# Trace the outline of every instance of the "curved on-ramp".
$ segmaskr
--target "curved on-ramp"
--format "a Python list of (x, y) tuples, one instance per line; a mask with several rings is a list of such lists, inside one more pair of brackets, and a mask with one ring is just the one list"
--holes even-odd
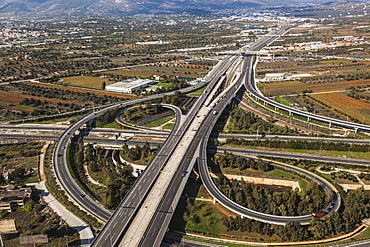
[[(145, 127), (132, 124), (129, 123), (123, 120), (122, 117), (123, 113), (128, 109), (122, 109), (118, 114), (115, 119), (115, 122), (119, 124), (124, 127), (138, 130), (155, 132), (164, 133), (168, 133), (171, 131), (165, 131), (152, 128)], [(180, 108), (176, 106), (168, 104), (160, 104), (164, 107), (172, 110), (175, 112), (176, 118), (177, 119), (181, 122), (182, 120), (181, 121), (182, 112)]]
[[(204, 137), (200, 145), (200, 156), (198, 160), (198, 167), (204, 186), (214, 199), (228, 209), (242, 216), (264, 222), (274, 224), (284, 225), (289, 222), (297, 222), (303, 225), (309, 224), (312, 218), (312, 215), (297, 216), (279, 216), (266, 214), (246, 208), (232, 201), (221, 192), (214, 183), (208, 171), (207, 158), (206, 154), (208, 140), (211, 134), (213, 127), (216, 123), (219, 115), (209, 115), (206, 121), (208, 127), (205, 131)], [(341, 201), (338, 191), (329, 182), (318, 176), (305, 170), (294, 167), (294, 170), (309, 177), (323, 186), (330, 196), (330, 202), (322, 210), (328, 214), (329, 214), (339, 209)], [(252, 80), (253, 70), (252, 61), (251, 57), (246, 57), (244, 62), (243, 71), (244, 75), (240, 79), (245, 80), (243, 84), (248, 85), (247, 81)], [(239, 89), (242, 85), (238, 85), (221, 99), (219, 104), (213, 109), (217, 112), (223, 112), (227, 104)], [(261, 41), (261, 44), (254, 47), (261, 47), (265, 44), (272, 42), (273, 38), (271, 37)], [(293, 166), (286, 166), (287, 169), (293, 169)]]

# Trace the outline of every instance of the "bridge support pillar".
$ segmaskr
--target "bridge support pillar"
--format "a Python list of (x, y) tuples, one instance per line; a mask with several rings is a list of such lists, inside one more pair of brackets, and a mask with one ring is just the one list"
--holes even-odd
[(358, 133), (358, 128), (355, 128), (355, 133)]
[(289, 112), (289, 116), (292, 116), (293, 114), (290, 110)]
[(329, 128), (332, 127), (332, 123), (330, 121), (329, 124)]
[(265, 101), (263, 102), (266, 107), (266, 102)]
[(215, 199), (217, 198), (213, 198), (213, 204), (215, 204), (219, 202)]
[(280, 109), (277, 107), (275, 107), (275, 111), (278, 111)]
[(309, 116), (307, 119), (307, 122), (310, 122), (311, 120), (311, 118)]

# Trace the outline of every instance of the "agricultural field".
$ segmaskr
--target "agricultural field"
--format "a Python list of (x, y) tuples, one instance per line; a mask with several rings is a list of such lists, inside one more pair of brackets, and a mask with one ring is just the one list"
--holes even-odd
[(100, 90), (86, 89), (68, 86), (30, 82), (31, 83), (0, 85), (0, 93), (2, 96), (0, 100), (0, 121), (6, 121), (24, 119), (31, 117), (37, 117), (46, 116), (80, 110), (84, 108), (90, 108), (94, 105), (95, 107), (100, 105), (112, 103), (136, 97), (135, 95), (131, 95), (111, 92), (107, 92)]
[(306, 84), (302, 82), (298, 81), (283, 81), (267, 83), (260, 83), (259, 86), (260, 90), (267, 96), (271, 97), (291, 95), (301, 94), (304, 92), (317, 93), (336, 92), (341, 91), (345, 92), (349, 92), (351, 87), (361, 87), (365, 86), (366, 87), (370, 86), (370, 79), (366, 80), (346, 81), (333, 83), (317, 84)]
[(104, 72), (104, 74), (109, 75), (119, 75), (128, 77), (132, 77), (149, 78), (154, 75), (163, 76), (163, 75), (172, 76), (177, 76), (183, 78), (195, 79), (204, 76), (208, 71), (209, 66), (203, 66), (199, 68), (181, 68), (161, 66), (137, 66), (133, 68), (116, 70), (107, 72)]
[(258, 64), (257, 73), (261, 79), (267, 73), (284, 73), (284, 76), (290, 76), (296, 74), (310, 74), (310, 76), (288, 81), (282, 81), (260, 82), (258, 85), (261, 91), (265, 95), (285, 104), (295, 105), (297, 107), (305, 108), (310, 112), (336, 118), (369, 124), (370, 122), (370, 111), (368, 110), (370, 106), (370, 66), (369, 62), (359, 61), (352, 61), (341, 59), (328, 60), (316, 59), (318, 60), (300, 61), (274, 62), (266, 62)]
[(136, 98), (136, 95), (123, 93), (113, 92), (98, 90), (87, 89), (70, 87), (62, 85), (52, 84), (48, 84), (31, 82), (29, 83), (25, 83), (28, 85), (37, 86), (45, 88), (57, 89), (62, 90), (67, 90), (72, 92), (83, 93), (88, 93), (93, 94), (99, 96), (104, 96), (119, 97), (125, 99), (131, 99)]
[(370, 104), (362, 100), (358, 100), (347, 96), (340, 93), (324, 93), (322, 94), (318, 94), (310, 95), (314, 98), (330, 106), (335, 109), (340, 109), (344, 113), (357, 119), (361, 122), (366, 124), (370, 124)]
[(38, 155), (43, 144), (36, 141), (30, 141), (26, 143), (15, 144), (3, 145), (0, 146), (0, 163), (2, 170), (13, 170), (17, 168), (30, 170), (31, 169), (36, 172), (33, 174), (37, 174), (38, 166)]
[(99, 90), (102, 89), (102, 85), (104, 81), (107, 85), (114, 83), (114, 81), (111, 81), (106, 78), (95, 77), (91, 76), (75, 76), (73, 77), (67, 77), (59, 80), (58, 84), (60, 83), (61, 85), (68, 86), (73, 86), (87, 88), (95, 89)]

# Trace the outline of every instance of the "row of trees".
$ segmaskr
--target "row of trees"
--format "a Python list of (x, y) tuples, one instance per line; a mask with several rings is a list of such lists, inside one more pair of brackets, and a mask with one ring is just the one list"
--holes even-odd
[(330, 150), (341, 151), (364, 152), (370, 152), (370, 145), (366, 144), (355, 144), (340, 142), (330, 142), (316, 141), (294, 140), (290, 140), (286, 141), (280, 140), (250, 140), (234, 138), (227, 138), (225, 142), (229, 144), (240, 145), (252, 146), (265, 147), (287, 149), (292, 149), (315, 150)]
[(248, 168), (250, 168), (256, 170), (268, 171), (274, 169), (273, 166), (272, 166), (265, 162), (260, 159), (256, 160), (251, 158), (247, 159), (241, 157), (234, 154), (230, 152), (226, 152), (223, 154), (215, 154), (212, 160), (218, 166), (224, 168), (226, 167), (237, 168), (242, 171)]
[(95, 95), (97, 94), (79, 92), (55, 88), (51, 88), (33, 85), (20, 83), (12, 86), (16, 87), (19, 90), (21, 90), (23, 94), (42, 97), (54, 99), (66, 100), (68, 101), (72, 99), (76, 102), (84, 103), (87, 102), (93, 102), (96, 104), (107, 104), (122, 101), (122, 98), (115, 97), (107, 95), (101, 96)]
[(161, 103), (170, 104), (177, 106), (180, 106), (183, 101), (187, 98), (187, 96), (179, 91), (176, 91), (174, 95), (168, 96), (170, 95), (164, 95), (161, 100)]
[(359, 189), (351, 191), (347, 194), (342, 194), (344, 203), (344, 208), (337, 212), (335, 212), (330, 216), (328, 216), (323, 219), (312, 218), (311, 227), (307, 226), (300, 226), (299, 223), (291, 222), (283, 226), (267, 224), (244, 218), (239, 217), (225, 217), (222, 222), (228, 231), (254, 232), (271, 237), (274, 233), (284, 241), (299, 241), (311, 239), (321, 239), (338, 235), (338, 234), (351, 232), (357, 227), (361, 220), (370, 216), (370, 210), (369, 197), (361, 186)]
[(18, 77), (22, 78), (30, 76), (33, 78), (36, 78), (42, 76), (47, 76), (56, 72), (69, 71), (70, 73), (82, 71), (90, 71), (118, 67), (118, 65), (112, 63), (110, 59), (103, 58), (95, 59), (88, 59), (88, 58), (76, 60), (70, 59), (67, 60), (60, 56), (60, 54), (56, 53), (46, 49), (42, 51), (46, 60), (38, 60), (37, 57), (38, 53), (30, 53), (29, 59), (22, 59), (14, 61), (9, 59), (4, 66), (0, 66), (0, 78), (4, 78), (15, 75)]
[(273, 120), (274, 119), (270, 119), (270, 123), (262, 119), (255, 114), (251, 112), (247, 112), (237, 107), (232, 111), (230, 116), (232, 125), (230, 131), (228, 132), (245, 133), (255, 133), (257, 132), (261, 134), (271, 133), (282, 134), (292, 133), (296, 133), (297, 130), (291, 129), (287, 126), (283, 127), (272, 124)]
[(370, 173), (362, 173), (357, 176), (361, 179), (370, 180)]
[(331, 173), (331, 177), (334, 181), (335, 178), (344, 179), (346, 179), (351, 181), (354, 182), (358, 182), (358, 180), (355, 176), (348, 172), (342, 171), (340, 172), (333, 172)]
[(223, 225), (226, 226), (227, 231), (233, 231), (244, 232), (251, 233), (249, 232), (257, 233), (271, 237), (271, 236), (275, 234), (280, 237), (284, 241), (300, 241), (307, 240), (309, 236), (309, 232), (307, 227), (302, 227), (299, 223), (295, 222), (288, 222), (285, 226), (277, 225), (273, 225), (266, 223), (259, 222), (252, 219), (238, 217), (223, 217)]
[[(85, 164), (89, 166), (91, 172), (96, 173), (102, 174), (103, 173), (106, 178), (106, 184), (107, 190), (105, 194), (105, 203), (108, 208), (115, 208), (119, 204), (121, 197), (121, 192), (126, 189), (130, 187), (134, 181), (134, 179), (132, 176), (132, 166), (115, 166), (109, 155), (106, 155), (107, 150), (95, 150), (93, 145), (89, 144), (83, 147), (82, 137), (78, 140), (78, 145), (77, 151), (75, 157), (77, 172), (85, 179), (82, 179), (84, 183), (86, 183), (85, 174), (83, 167)], [(82, 152), (85, 155), (81, 155)]]
[(127, 144), (125, 143), (122, 148), (122, 154), (126, 159), (128, 158), (129, 159), (128, 161), (132, 162), (140, 160), (143, 161), (148, 161), (152, 156), (153, 158), (154, 153), (151, 149), (149, 144), (147, 141), (142, 147), (138, 145), (134, 145), (136, 146), (132, 148), (129, 148)]
[(310, 183), (307, 187), (300, 190), (298, 188), (294, 190), (287, 190), (283, 193), (273, 192), (274, 193), (269, 192), (267, 188), (244, 182), (246, 181), (229, 180), (225, 178), (218, 179), (215, 179), (215, 183), (222, 192), (232, 200), (243, 206), (256, 211), (268, 214), (287, 216), (305, 215), (317, 212), (327, 204), (328, 200), (325, 191), (316, 183)]
[[(149, 104), (151, 103), (147, 102), (143, 105), (140, 105), (138, 106), (134, 109), (126, 109), (124, 112), (124, 116), (126, 120), (126, 121), (130, 121), (134, 120), (136, 122), (141, 121), (143, 118), (155, 115), (163, 112), (164, 110), (163, 106), (158, 102), (154, 104)], [(136, 115), (138, 114), (133, 114), (133, 111), (136, 109), (139, 114), (140, 115), (135, 117), (132, 115)]]

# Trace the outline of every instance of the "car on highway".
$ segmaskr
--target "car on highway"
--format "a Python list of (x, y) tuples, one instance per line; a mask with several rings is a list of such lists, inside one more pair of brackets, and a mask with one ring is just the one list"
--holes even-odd
[(312, 215), (311, 216), (315, 218), (321, 217), (325, 215), (327, 213), (323, 212), (318, 212), (320, 213), (312, 213)]

